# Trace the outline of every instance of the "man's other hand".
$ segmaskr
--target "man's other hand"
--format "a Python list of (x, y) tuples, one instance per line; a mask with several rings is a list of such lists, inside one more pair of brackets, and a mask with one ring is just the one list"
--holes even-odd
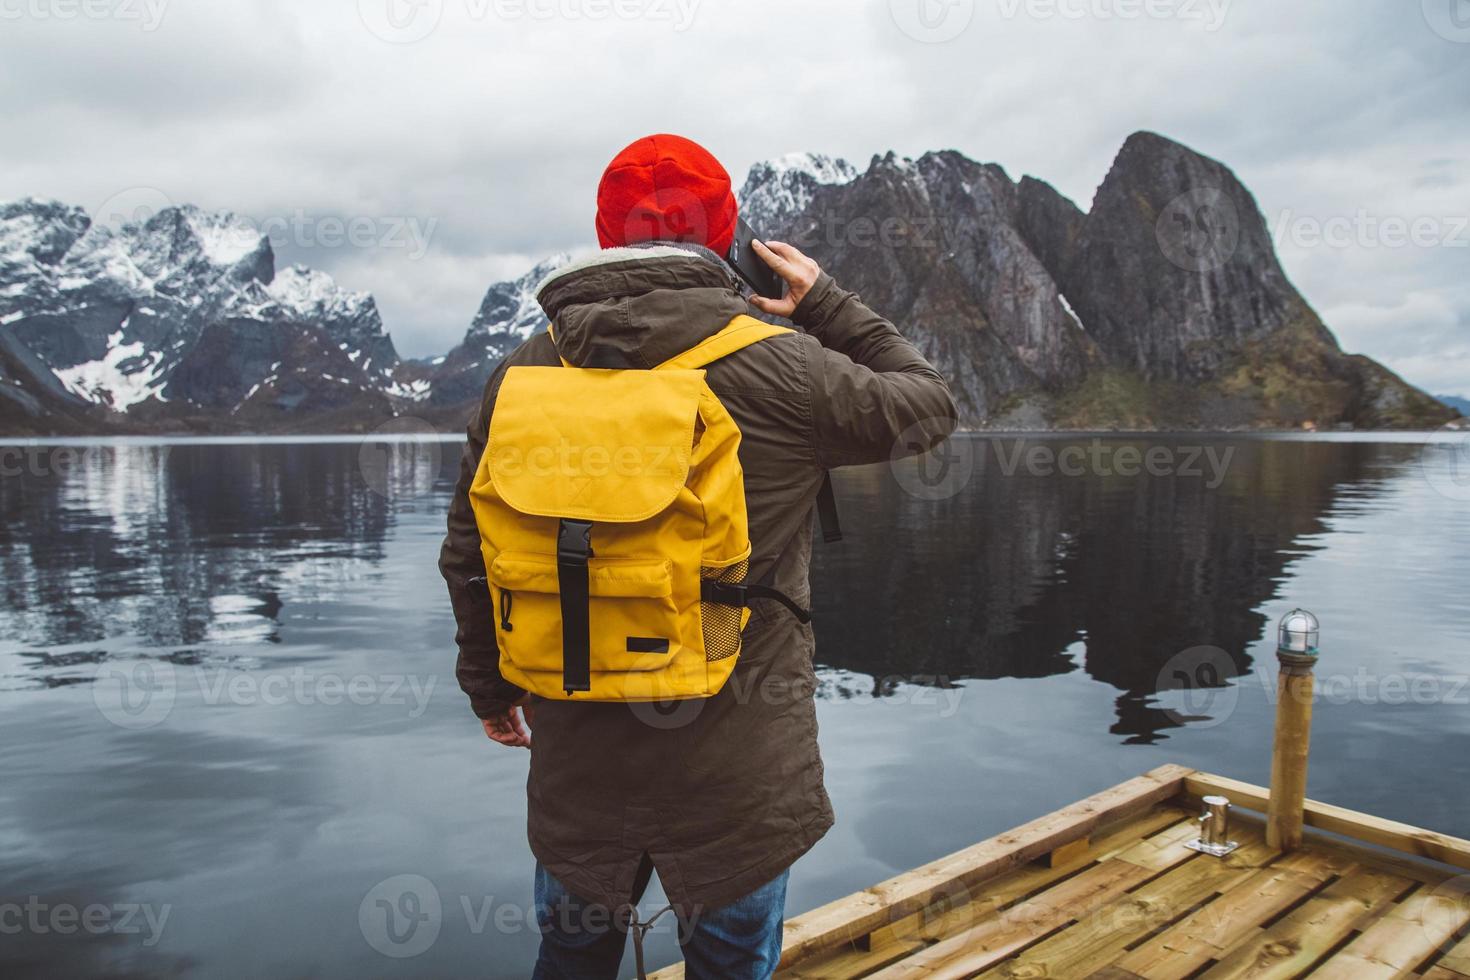
[(750, 300), (752, 304), (765, 313), (790, 318), (801, 301), (816, 282), (821, 271), (816, 262), (791, 245), (773, 241), (767, 244), (755, 239), (752, 244), (758, 254), (788, 285), (788, 293), (784, 298), (777, 300), (754, 295)]
[(528, 696), (509, 709), (503, 714), (494, 718), (482, 719), (482, 726), (487, 737), (500, 744), (510, 747), (530, 748), (532, 735), (528, 726), (533, 724), (533, 710)]

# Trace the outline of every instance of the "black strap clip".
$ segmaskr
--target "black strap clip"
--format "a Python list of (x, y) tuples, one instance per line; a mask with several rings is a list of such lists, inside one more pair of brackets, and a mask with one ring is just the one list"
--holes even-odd
[(559, 524), (557, 539), (558, 590), (560, 597), (563, 634), (563, 687), (568, 694), (590, 691), (590, 632), (589, 611), (590, 603), (589, 560), (592, 554), (590, 537), (592, 522), (562, 518)]

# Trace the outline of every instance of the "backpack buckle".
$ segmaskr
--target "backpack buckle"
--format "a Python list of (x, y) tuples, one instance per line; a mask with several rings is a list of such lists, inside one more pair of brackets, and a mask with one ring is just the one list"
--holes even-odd
[(562, 518), (559, 523), (557, 539), (557, 550), (556, 555), (558, 564), (579, 565), (586, 565), (592, 554), (590, 539), (592, 522)]

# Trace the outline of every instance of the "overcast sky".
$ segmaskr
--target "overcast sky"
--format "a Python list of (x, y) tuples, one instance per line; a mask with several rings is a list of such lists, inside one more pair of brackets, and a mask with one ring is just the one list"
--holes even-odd
[[(634, 137), (659, 130), (682, 133), (707, 144), (740, 182), (751, 162), (795, 150), (827, 151), (865, 167), (872, 154), (948, 148), (1048, 180), (1085, 208), (1125, 136), (1151, 128), (1228, 163), (1258, 197), (1291, 276), (1349, 350), (1369, 353), (1434, 392), (1470, 393), (1470, 0), (535, 0), (0, 0), (0, 199), (44, 195), (115, 214), (172, 200), (276, 220), (280, 255), (331, 271), (344, 286), (372, 291), (403, 354), (438, 354), (460, 339), (488, 283), (518, 274), (549, 252), (591, 246), (594, 185), (609, 156)], [(355, 221), (352, 242), (335, 241), (333, 218)]]

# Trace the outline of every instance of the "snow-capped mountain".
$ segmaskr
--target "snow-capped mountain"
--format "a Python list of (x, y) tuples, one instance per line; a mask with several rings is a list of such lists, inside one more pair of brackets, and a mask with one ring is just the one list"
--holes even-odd
[(858, 178), (859, 172), (845, 160), (816, 153), (792, 153), (778, 158), (753, 165), (737, 198), (742, 216), (758, 234), (772, 237), (785, 236), (795, 219), (806, 212), (820, 187), (846, 184)]
[(517, 343), (546, 326), (546, 317), (536, 299), (536, 289), (547, 276), (571, 261), (571, 254), (563, 252), (546, 259), (517, 279), (495, 284), (488, 289), (466, 337), (466, 343), (475, 338), (482, 338), (488, 343), (497, 338), (514, 338)]
[(398, 354), (385, 330), (374, 299), (369, 293), (344, 289), (325, 273), (298, 264), (279, 271), (268, 288), (270, 295), (297, 322), (323, 325), (338, 345), (361, 370), (371, 376), (389, 378), (399, 362)]
[(81, 208), (29, 199), (0, 206), (0, 323), (12, 344), (30, 352), (73, 398), (102, 412), (156, 419), (218, 414), (252, 416), (252, 410), (293, 412), (304, 407), (340, 407), (364, 399), (377, 411), (388, 410), (398, 357), (370, 295), (341, 289), (328, 275), (297, 266), (277, 274), (271, 242), (247, 220), (229, 212), (210, 212), (191, 206), (167, 208), (145, 221), (115, 228), (93, 224)]
[(478, 397), (491, 373), (502, 358), (523, 341), (546, 326), (546, 318), (535, 296), (536, 288), (545, 277), (571, 260), (569, 253), (558, 253), (538, 264), (518, 278), (494, 284), (489, 287), (463, 341), (446, 355), (433, 373), (431, 398), (435, 405), (453, 405)]
[(57, 203), (28, 201), (0, 203), (0, 321), (15, 322), (20, 314), (49, 301), (54, 293), (54, 284), (50, 273), (88, 228), (90, 220), (84, 210)]

